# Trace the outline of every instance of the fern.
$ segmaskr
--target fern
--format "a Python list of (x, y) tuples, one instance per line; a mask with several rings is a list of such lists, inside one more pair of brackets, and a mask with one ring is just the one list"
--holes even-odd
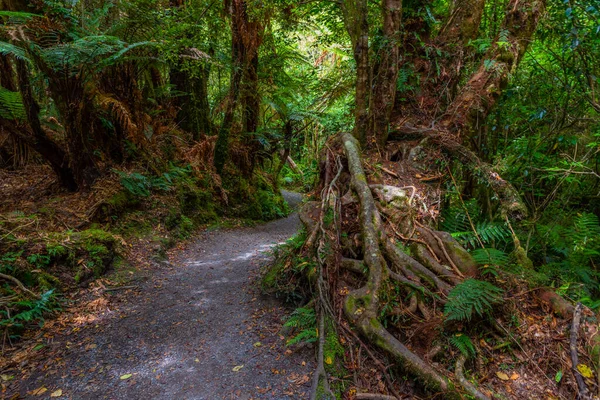
[(502, 300), (502, 296), (503, 290), (487, 282), (477, 280), (472, 278), (464, 281), (451, 290), (448, 296), (448, 300), (445, 306), (444, 311), (447, 321), (470, 321), (475, 313), (480, 316), (487, 314), (492, 310), (492, 306)]
[(475, 227), (476, 234), (471, 230), (460, 232), (456, 232), (452, 233), (452, 236), (464, 245), (473, 248), (478, 246), (479, 242), (477, 238), (478, 237), (484, 245), (496, 244), (507, 241), (512, 236), (510, 231), (504, 224), (493, 222), (483, 221), (477, 223)]
[(449, 342), (462, 353), (465, 357), (470, 358), (476, 356), (476, 348), (471, 340), (468, 336), (461, 333), (459, 333), (449, 338)]
[(573, 250), (577, 252), (582, 252), (592, 256), (600, 255), (599, 251), (600, 227), (600, 223), (598, 218), (595, 214), (587, 213), (583, 213), (575, 219), (574, 225), (570, 231), (570, 235), (572, 238)]
[(22, 101), (21, 93), (11, 91), (4, 88), (0, 87), (0, 118), (12, 120), (26, 120), (26, 115)]
[(9, 317), (8, 311), (0, 311), (0, 316), (3, 317), (0, 321), (0, 327), (13, 328), (21, 328), (26, 323), (37, 322), (35, 321), (43, 322), (44, 313), (51, 311), (54, 298), (54, 288), (42, 294), (39, 299), (34, 300), (20, 301), (11, 304), (11, 308), (17, 308), (23, 310)]
[(463, 207), (452, 206), (444, 210), (440, 227), (443, 230), (451, 233), (454, 232), (464, 232), (472, 230), (469, 220), (469, 216), (473, 219), (479, 218), (480, 210), (477, 202), (473, 200), (466, 201)]
[(0, 55), (9, 55), (21, 60), (31, 63), (31, 61), (27, 55), (26, 51), (19, 47), (12, 44), (6, 42), (0, 41)]
[(295, 328), (293, 329), (299, 332), (293, 337), (287, 341), (288, 346), (302, 342), (314, 343), (318, 338), (316, 315), (314, 308), (306, 308), (300, 307), (295, 310), (283, 326), (289, 328)]
[(471, 255), (477, 264), (481, 266), (484, 265), (491, 265), (499, 267), (504, 267), (509, 264), (510, 258), (508, 254), (503, 251), (497, 249), (491, 248), (486, 248), (482, 249), (476, 249), (470, 252)]

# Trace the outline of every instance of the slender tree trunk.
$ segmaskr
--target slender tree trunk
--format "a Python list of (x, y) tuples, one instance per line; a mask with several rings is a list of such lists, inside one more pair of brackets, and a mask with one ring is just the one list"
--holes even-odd
[(347, 0), (342, 3), (342, 9), (344, 16), (344, 22), (352, 42), (356, 67), (355, 104), (354, 114), (355, 118), (355, 124), (353, 135), (363, 147), (367, 145), (367, 137), (369, 117), (368, 112), (368, 107), (370, 94), (369, 63), (369, 32), (367, 0)]
[(387, 140), (390, 117), (395, 100), (399, 61), (399, 34), (401, 19), (401, 10), (402, 4), (401, 0), (382, 0), (383, 27), (383, 39), (384, 43), (379, 53), (379, 66), (377, 75), (374, 78), (372, 106), (371, 112), (373, 124), (367, 140), (368, 145), (375, 143), (383, 148)]
[(258, 54), (258, 48), (249, 50), (253, 53), (248, 55), (249, 60), (245, 69), (244, 74), (241, 91), (243, 96), (242, 101), (244, 107), (243, 124), (243, 129), (245, 132), (252, 133), (256, 132), (258, 127), (260, 106), (260, 100), (258, 92), (258, 63), (259, 59)]
[(228, 157), (229, 141), (236, 105), (238, 99), (244, 61), (246, 57), (244, 44), (242, 38), (242, 30), (244, 26), (244, 0), (232, 0), (230, 4), (231, 25), (232, 35), (232, 69), (230, 79), (230, 86), (224, 118), (218, 134), (215, 150), (214, 163), (217, 173), (221, 175)]
[(78, 185), (79, 189), (89, 189), (94, 182), (100, 175), (98, 168), (94, 159), (92, 144), (92, 132), (89, 132), (86, 127), (90, 127), (89, 123), (93, 118), (93, 114), (90, 109), (91, 102), (84, 99), (80, 105), (81, 109), (71, 108), (63, 111), (63, 115), (67, 140), (67, 147), (70, 159), (70, 165)]

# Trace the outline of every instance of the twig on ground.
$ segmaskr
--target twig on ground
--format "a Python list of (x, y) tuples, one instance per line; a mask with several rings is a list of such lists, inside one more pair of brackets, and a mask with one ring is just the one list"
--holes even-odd
[(576, 380), (579, 391), (577, 398), (582, 399), (587, 398), (589, 393), (587, 387), (583, 378), (577, 367), (579, 363), (578, 360), (578, 355), (577, 344), (579, 329), (581, 318), (582, 307), (582, 303), (578, 302), (574, 310), (573, 319), (571, 327), (570, 336), (570, 349), (572, 364), (572, 370)]

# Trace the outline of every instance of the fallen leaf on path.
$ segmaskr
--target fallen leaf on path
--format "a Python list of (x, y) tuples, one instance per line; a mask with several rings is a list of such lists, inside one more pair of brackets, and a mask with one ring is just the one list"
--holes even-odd
[(121, 376), (120, 377), (121, 380), (126, 380), (132, 377), (132, 374), (125, 374)]
[(583, 364), (578, 364), (577, 367), (577, 369), (583, 377), (588, 378), (592, 378), (593, 376), (594, 375), (592, 370), (587, 365)]
[(504, 381), (509, 380), (509, 376), (506, 373), (498, 371), (496, 374), (499, 379), (504, 380)]
[(242, 369), (244, 365), (237, 365), (239, 366), (235, 366), (232, 370), (232, 371), (237, 372), (238, 372)]
[(46, 392), (48, 389), (44, 387), (39, 387), (41, 388), (36, 389), (31, 392), (32, 395), (40, 395)]
[(517, 380), (519, 378), (519, 374), (515, 373), (513, 373), (510, 377), (511, 380)]
[(50, 397), (58, 397), (62, 396), (63, 392), (62, 394), (62, 389), (59, 389), (55, 391), (50, 394)]
[(262, 343), (260, 342), (256, 342), (255, 344), (254, 342), (254, 347), (261, 347), (262, 345)]

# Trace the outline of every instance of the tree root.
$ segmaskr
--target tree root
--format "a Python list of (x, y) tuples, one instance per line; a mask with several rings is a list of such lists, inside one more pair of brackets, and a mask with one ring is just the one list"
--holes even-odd
[(426, 384), (440, 390), (445, 391), (450, 387), (451, 383), (420, 358), (401, 343), (385, 329), (377, 319), (379, 294), (382, 282), (386, 273), (385, 262), (379, 246), (380, 239), (386, 241), (379, 215), (363, 169), (356, 140), (348, 134), (341, 134), (348, 160), (348, 164), (352, 180), (352, 185), (360, 200), (360, 217), (363, 236), (364, 256), (364, 261), (369, 271), (366, 285), (349, 293), (345, 300), (344, 309), (346, 316), (359, 330), (364, 336), (368, 338), (379, 347), (391, 354), (400, 361), (405, 369), (422, 378)]
[(461, 354), (458, 358), (456, 362), (455, 369), (455, 374), (459, 382), (466, 391), (475, 398), (479, 400), (490, 400), (490, 398), (481, 392), (469, 381), (465, 378), (463, 372), (464, 364), (466, 360), (465, 356)]
[(332, 400), (336, 398), (335, 394), (331, 390), (328, 381), (327, 374), (324, 367), (324, 357), (325, 331), (324, 315), (321, 311), (319, 318), (319, 342), (317, 360), (317, 367), (313, 375), (313, 383), (312, 381), (310, 400), (316, 400), (319, 393), (319, 384), (322, 383), (322, 389), (324, 393), (331, 397)]
[(0, 273), (0, 279), (3, 279), (11, 281), (17, 285), (20, 289), (29, 295), (34, 298), (39, 298), (40, 296), (26, 288), (22, 282), (21, 282), (16, 278), (6, 274)]
[(498, 196), (503, 214), (512, 219), (521, 220), (527, 215), (527, 209), (518, 192), (509, 182), (502, 179), (492, 166), (481, 161), (475, 153), (455, 140), (452, 136), (437, 129), (417, 129), (404, 126), (392, 132), (388, 135), (390, 140), (404, 140), (406, 136), (413, 137), (421, 137), (426, 138), (440, 147), (447, 153), (466, 167), (473, 171), (487, 183)]
[[(468, 253), (451, 236), (413, 222), (409, 197), (405, 192), (393, 186), (369, 185), (363, 166), (357, 141), (350, 134), (344, 133), (339, 136), (347, 164), (342, 163), (339, 156), (331, 163), (332, 148), (341, 149), (335, 144), (327, 148), (327, 158), (323, 161), (321, 200), (304, 207), (299, 215), (309, 234), (302, 252), (312, 252), (317, 261), (318, 278), (312, 281), (318, 294), (319, 347), (318, 364), (313, 380), (311, 399), (315, 398), (318, 392), (327, 396), (332, 395), (323, 363), (324, 318), (344, 315), (355, 329), (356, 334), (341, 322), (336, 324), (356, 338), (377, 363), (369, 348), (358, 339), (357, 333), (392, 358), (399, 367), (416, 377), (427, 387), (447, 395), (456, 395), (467, 392), (479, 399), (487, 399), (463, 376), (464, 359), (459, 358), (455, 378), (447, 371), (439, 371), (426, 361), (439, 353), (437, 349), (424, 359), (385, 328), (379, 319), (383, 306), (383, 296), (389, 296), (390, 282), (409, 297), (408, 304), (393, 307), (386, 315), (397, 314), (413, 320), (420, 319), (416, 314), (421, 313), (425, 322), (440, 318), (437, 306), (446, 303), (445, 299), (454, 286), (466, 277), (476, 275), (477, 267)], [(342, 268), (360, 277), (350, 282), (364, 282), (359, 287), (341, 291), (336, 290), (339, 275), (338, 268)], [(340, 245), (342, 223), (340, 216), (351, 217), (342, 210), (359, 214), (360, 240), (356, 228), (355, 220), (347, 219), (349, 229), (344, 250)], [(413, 242), (410, 255), (397, 246), (394, 237)], [(383, 364), (379, 362), (391, 392), (397, 394)], [(328, 298), (338, 292), (342, 297), (334, 296), (331, 305)]]

